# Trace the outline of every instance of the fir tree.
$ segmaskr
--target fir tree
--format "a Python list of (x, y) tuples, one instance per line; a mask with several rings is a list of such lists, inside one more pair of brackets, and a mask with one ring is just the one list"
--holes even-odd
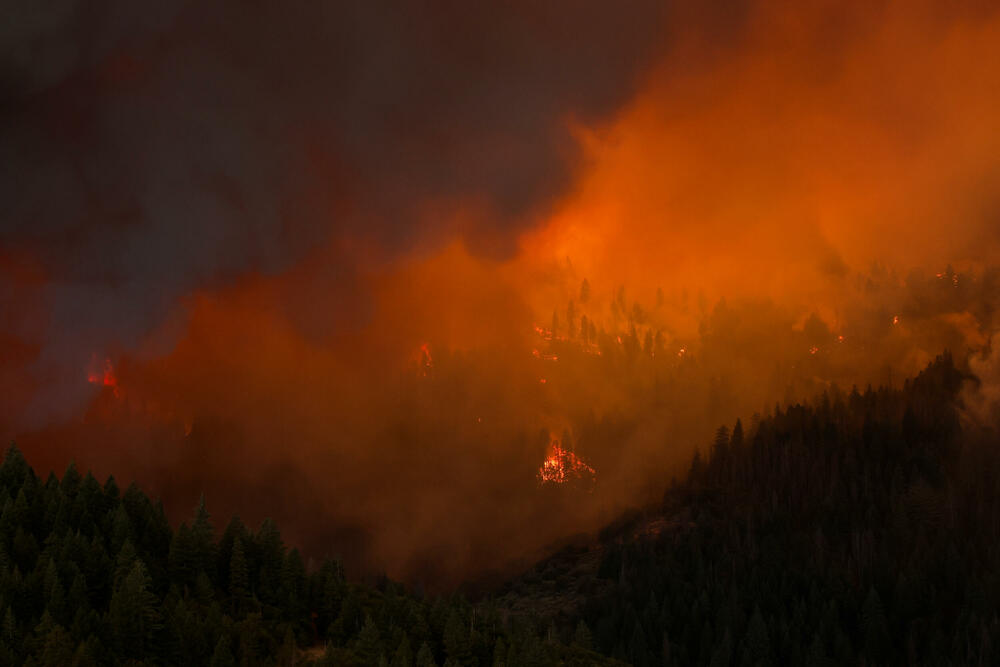
[(364, 625), (359, 634), (354, 648), (354, 652), (361, 664), (370, 665), (376, 664), (379, 657), (383, 652), (379, 630), (370, 616), (367, 616)]
[(249, 589), (249, 579), (248, 568), (244, 552), (242, 539), (237, 538), (233, 546), (229, 569), (230, 578), (229, 583), (229, 590), (233, 616), (239, 618), (248, 610), (250, 598)]
[(230, 642), (227, 636), (223, 635), (219, 639), (215, 646), (214, 650), (209, 663), (210, 667), (236, 667), (236, 662), (232, 652)]
[(412, 651), (408, 637), (404, 634), (402, 639), (399, 644), (391, 662), (391, 667), (412, 667), (413, 661), (413, 656)]
[(416, 661), (416, 667), (438, 667), (431, 649), (428, 643), (425, 640), (422, 644), (417, 654)]

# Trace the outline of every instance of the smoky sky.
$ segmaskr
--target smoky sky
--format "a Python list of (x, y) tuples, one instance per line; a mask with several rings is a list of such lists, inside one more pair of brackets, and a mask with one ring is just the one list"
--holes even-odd
[[(358, 245), (386, 257), (457, 235), (479, 254), (509, 255), (517, 234), (568, 185), (580, 157), (570, 127), (609, 119), (634, 90), (655, 55), (670, 39), (659, 3), (642, 1), (614, 7), (600, 2), (500, 3), (418, 2), (79, 2), (9, 3), (0, 33), (0, 241), (7, 270), (0, 278), (0, 303), (8, 335), (29, 344), (30, 376), (45, 389), (45, 404), (26, 409), (37, 418), (61, 404), (73, 405), (76, 377), (66, 377), (92, 354), (130, 347), (164, 321), (178, 299), (196, 289), (211, 289), (245, 274), (278, 274), (322, 248), (325, 282), (341, 286), (341, 300), (330, 310), (365, 314), (356, 275)], [(13, 266), (28, 265), (38, 276), (30, 295)], [(450, 210), (476, 211), (456, 227)], [(337, 316), (320, 320), (321, 335), (337, 325)]]

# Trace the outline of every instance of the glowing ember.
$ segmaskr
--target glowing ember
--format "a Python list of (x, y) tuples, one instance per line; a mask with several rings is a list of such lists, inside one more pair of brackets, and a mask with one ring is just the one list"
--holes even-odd
[(820, 349), (816, 346), (812, 346), (811, 348), (810, 346), (809, 352), (811, 355), (815, 355), (819, 350)]
[[(959, 278), (958, 274), (952, 274), (951, 279), (953, 286), (957, 287), (959, 282)], [(940, 272), (935, 274), (938, 279), (946, 279), (948, 276), (948, 274), (944, 272)]]
[(540, 378), (539, 382), (542, 384), (546, 384), (547, 382), (548, 381), (544, 378)]
[(897, 315), (898, 316), (894, 316), (892, 322), (893, 325), (897, 325), (899, 322), (899, 316)]
[(110, 360), (106, 358), (101, 365), (95, 353), (91, 360), (90, 369), (88, 373), (88, 382), (92, 384), (111, 388), (115, 397), (119, 397), (120, 393), (117, 378), (115, 374), (113, 366)]
[(533, 328), (536, 333), (545, 340), (553, 340), (553, 332), (549, 329), (541, 327), (536, 324)]
[(532, 355), (536, 358), (546, 361), (558, 361), (558, 357), (556, 354), (546, 353), (541, 352), (537, 349), (532, 349)]
[(842, 343), (845, 341), (845, 337), (842, 335), (838, 335), (837, 338), (838, 343)]
[(682, 347), (683, 348), (680, 348), (677, 354), (679, 358), (683, 357), (686, 353), (686, 348)]
[(543, 462), (538, 473), (538, 479), (541, 484), (551, 483), (560, 484), (572, 482), (594, 483), (596, 476), (596, 471), (573, 452), (563, 448), (558, 440), (553, 439), (550, 445), (550, 453)]

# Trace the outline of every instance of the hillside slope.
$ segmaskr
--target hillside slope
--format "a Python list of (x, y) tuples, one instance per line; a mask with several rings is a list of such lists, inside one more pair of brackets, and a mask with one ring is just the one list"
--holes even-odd
[(563, 551), (508, 585), (498, 599), (502, 607), (546, 613), (566, 634), (585, 626), (598, 650), (636, 665), (994, 664), (1000, 656), (1000, 494), (997, 444), (991, 436), (961, 427), (959, 397), (963, 376), (945, 355), (902, 388), (828, 393), (811, 405), (794, 405), (755, 421), (751, 427), (721, 428), (707, 456), (696, 454), (688, 477), (667, 493), (662, 506), (632, 515), (605, 530), (597, 543)]

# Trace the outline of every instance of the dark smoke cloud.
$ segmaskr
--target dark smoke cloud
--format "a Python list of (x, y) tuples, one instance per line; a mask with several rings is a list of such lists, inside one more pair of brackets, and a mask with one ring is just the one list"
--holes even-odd
[[(517, 3), (396, 2), (335, 3), (66, 1), (41, 3), (21, 1), (8, 6), (0, 41), (0, 196), (5, 204), (0, 236), (5, 256), (38, 264), (47, 279), (37, 293), (45, 322), (25, 324), (13, 296), (0, 301), (7, 329), (40, 345), (27, 366), (45, 388), (44, 400), (27, 411), (35, 419), (78, 404), (79, 369), (92, 352), (135, 347), (187, 292), (222, 285), (246, 273), (280, 273), (308, 255), (323, 252), (324, 285), (356, 283), (357, 243), (387, 256), (457, 234), (480, 253), (509, 254), (517, 234), (569, 181), (578, 157), (571, 124), (606, 119), (628, 96), (664, 38), (659, 3), (642, 1), (615, 8), (599, 2)], [(364, 311), (355, 288), (347, 288), (333, 310)], [(336, 321), (304, 317), (305, 324), (327, 334)], [(24, 290), (4, 271), (4, 294)]]

